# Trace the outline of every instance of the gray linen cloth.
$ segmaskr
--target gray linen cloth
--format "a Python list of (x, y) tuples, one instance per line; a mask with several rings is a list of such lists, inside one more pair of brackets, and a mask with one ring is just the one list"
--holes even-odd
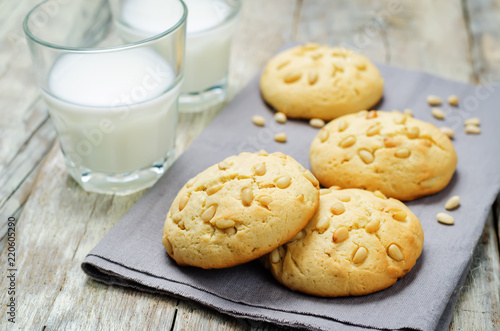
[[(377, 109), (389, 110), (411, 108), (415, 117), (439, 126), (451, 126), (456, 132), (453, 142), (458, 155), (457, 170), (450, 183), (442, 192), (406, 204), (422, 222), (425, 238), (423, 253), (412, 271), (390, 288), (380, 292), (360, 297), (320, 298), (294, 292), (282, 286), (257, 262), (221, 270), (204, 270), (192, 267), (179, 267), (166, 253), (161, 240), (165, 216), (177, 192), (187, 180), (206, 168), (231, 155), (244, 151), (256, 151), (263, 148), (269, 152), (280, 151), (290, 155), (303, 165), (309, 168), (309, 146), (318, 129), (310, 127), (306, 121), (290, 120), (285, 125), (275, 123), (272, 110), (261, 99), (257, 77), (227, 106), (162, 177), (87, 256), (81, 267), (91, 277), (99, 281), (193, 300), (232, 316), (267, 321), (282, 325), (321, 330), (395, 329), (436, 330), (446, 329), (450, 322), (457, 298), (467, 274), (474, 249), (482, 232), (488, 212), (500, 189), (500, 93), (495, 90), (500, 84), (480, 87), (454, 82), (427, 74), (378, 64), (385, 81), (384, 97)], [(444, 211), (445, 201), (453, 195), (459, 195), (463, 204), (456, 210), (449, 212), (455, 219), (453, 227), (436, 222), (436, 213)], [(442, 108), (447, 114), (446, 120), (438, 120), (432, 117), (426, 98), (430, 94), (439, 95), (444, 101)], [(480, 117), (482, 134), (476, 135), (465, 135), (463, 120), (470, 117)], [(257, 113), (267, 119), (264, 128), (251, 124), (251, 117)], [(448, 105), (445, 100), (451, 93), (459, 96), (460, 106), (456, 108)], [(273, 138), (275, 132), (286, 132), (289, 140), (284, 144), (275, 142)]]

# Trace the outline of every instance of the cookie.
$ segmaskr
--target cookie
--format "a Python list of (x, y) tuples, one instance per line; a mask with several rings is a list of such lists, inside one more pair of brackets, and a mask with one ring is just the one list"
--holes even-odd
[(264, 257), (265, 263), (279, 282), (293, 290), (313, 295), (325, 297), (352, 296), (363, 295), (382, 290), (392, 285), (412, 269), (422, 251), (424, 237), (421, 225), (416, 216), (400, 201), (360, 189), (326, 189), (321, 191), (320, 204), (317, 212), (305, 228), (290, 242), (280, 247)]
[(258, 153), (242, 153), (236, 156), (232, 156), (210, 167), (188, 181), (175, 198), (168, 213), (163, 230), (163, 243), (168, 254), (180, 265), (196, 266), (207, 269), (231, 267), (258, 258), (290, 240), (307, 224), (317, 209), (319, 202), (319, 183), (314, 176), (291, 157), (281, 153), (268, 154), (262, 151)]
[(364, 109), (369, 109), (379, 101), (383, 93), (383, 79), (378, 70), (368, 58), (345, 48), (322, 46), (315, 44), (308, 44), (286, 50), (272, 58), (265, 67), (260, 80), (260, 88), (264, 100), (276, 110), (294, 118), (317, 118), (328, 120)]
[(324, 187), (337, 186), (344, 188), (362, 188), (372, 191), (379, 190), (387, 196), (406, 201), (439, 192), (448, 184), (456, 168), (457, 156), (450, 139), (440, 130), (432, 124), (406, 116), (398, 112), (362, 111), (356, 114), (347, 115), (332, 121), (322, 128), (311, 144), (310, 157), (312, 171)]

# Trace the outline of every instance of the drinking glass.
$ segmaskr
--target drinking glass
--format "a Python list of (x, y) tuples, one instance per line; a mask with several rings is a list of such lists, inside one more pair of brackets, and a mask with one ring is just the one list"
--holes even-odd
[[(226, 99), (228, 86), (228, 73), (231, 43), (235, 28), (235, 24), (241, 7), (241, 0), (184, 0), (188, 10), (184, 79), (179, 100), (180, 112), (196, 112), (222, 102)], [(170, 24), (175, 13), (175, 9), (172, 4), (173, 0), (111, 0), (115, 25), (122, 39), (128, 42), (137, 41), (152, 33), (157, 33)]]
[(139, 40), (125, 44), (113, 32), (112, 16), (108, 0), (86, 0), (76, 1), (48, 0), (38, 5), (29, 12), (24, 21), (24, 29), (31, 54), (36, 78), (56, 129), (68, 172), (86, 191), (124, 195), (152, 186), (166, 170), (173, 160), (176, 134), (178, 98), (182, 80), (187, 10), (182, 1), (170, 1), (177, 11), (175, 19), (161, 31), (145, 35)]

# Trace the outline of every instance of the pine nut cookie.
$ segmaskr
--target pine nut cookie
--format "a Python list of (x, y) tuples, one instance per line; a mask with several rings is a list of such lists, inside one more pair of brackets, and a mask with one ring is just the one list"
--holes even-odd
[(322, 46), (315, 44), (306, 44), (283, 51), (270, 60), (264, 70), (260, 80), (260, 88), (264, 100), (279, 112), (284, 112), (288, 117), (329, 120), (347, 114), (370, 108), (379, 101), (383, 93), (383, 79), (379, 71), (368, 58), (345, 48)]
[(310, 157), (312, 171), (324, 187), (337, 186), (344, 188), (362, 188), (372, 191), (379, 190), (387, 196), (406, 201), (439, 192), (448, 184), (456, 168), (457, 156), (450, 139), (440, 130), (432, 124), (413, 118), (408, 117), (399, 112), (362, 111), (356, 114), (347, 115), (332, 121), (322, 128), (311, 144)]
[(331, 189), (321, 192), (319, 209), (306, 227), (290, 242), (280, 247), (264, 257), (264, 263), (280, 283), (294, 290), (313, 295), (325, 297), (352, 296), (363, 295), (382, 290), (392, 285), (412, 269), (422, 251), (424, 238), (422, 226), (416, 216), (400, 201), (377, 196), (373, 192), (357, 189)]
[(210, 167), (188, 181), (175, 198), (167, 215), (163, 233), (163, 243), (168, 254), (180, 265), (196, 266), (207, 269), (231, 267), (257, 258), (286, 243), (305, 227), (318, 208), (319, 200), (319, 182), (312, 174), (291, 157), (279, 152), (271, 154), (260, 153), (242, 153), (236, 156), (232, 156)]

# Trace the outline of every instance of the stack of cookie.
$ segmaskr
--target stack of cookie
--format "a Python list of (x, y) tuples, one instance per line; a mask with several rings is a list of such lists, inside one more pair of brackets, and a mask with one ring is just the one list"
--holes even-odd
[(312, 174), (291, 157), (279, 152), (268, 154), (264, 151), (232, 156), (207, 169), (188, 181), (175, 198), (166, 218), (163, 235), (163, 243), (167, 252), (178, 264), (207, 268), (227, 268), (259, 258), (279, 282), (291, 289), (313, 295), (330, 297), (367, 294), (387, 288), (411, 270), (422, 251), (424, 234), (419, 220), (400, 200), (411, 200), (440, 191), (448, 184), (455, 170), (457, 157), (449, 138), (440, 130), (432, 125), (398, 112), (368, 111), (362, 109), (375, 105), (382, 96), (383, 81), (377, 69), (367, 58), (348, 50), (308, 44), (290, 49), (270, 60), (261, 77), (262, 96), (272, 107), (290, 117), (305, 118), (319, 118), (332, 121), (322, 128), (312, 142), (310, 152)]

